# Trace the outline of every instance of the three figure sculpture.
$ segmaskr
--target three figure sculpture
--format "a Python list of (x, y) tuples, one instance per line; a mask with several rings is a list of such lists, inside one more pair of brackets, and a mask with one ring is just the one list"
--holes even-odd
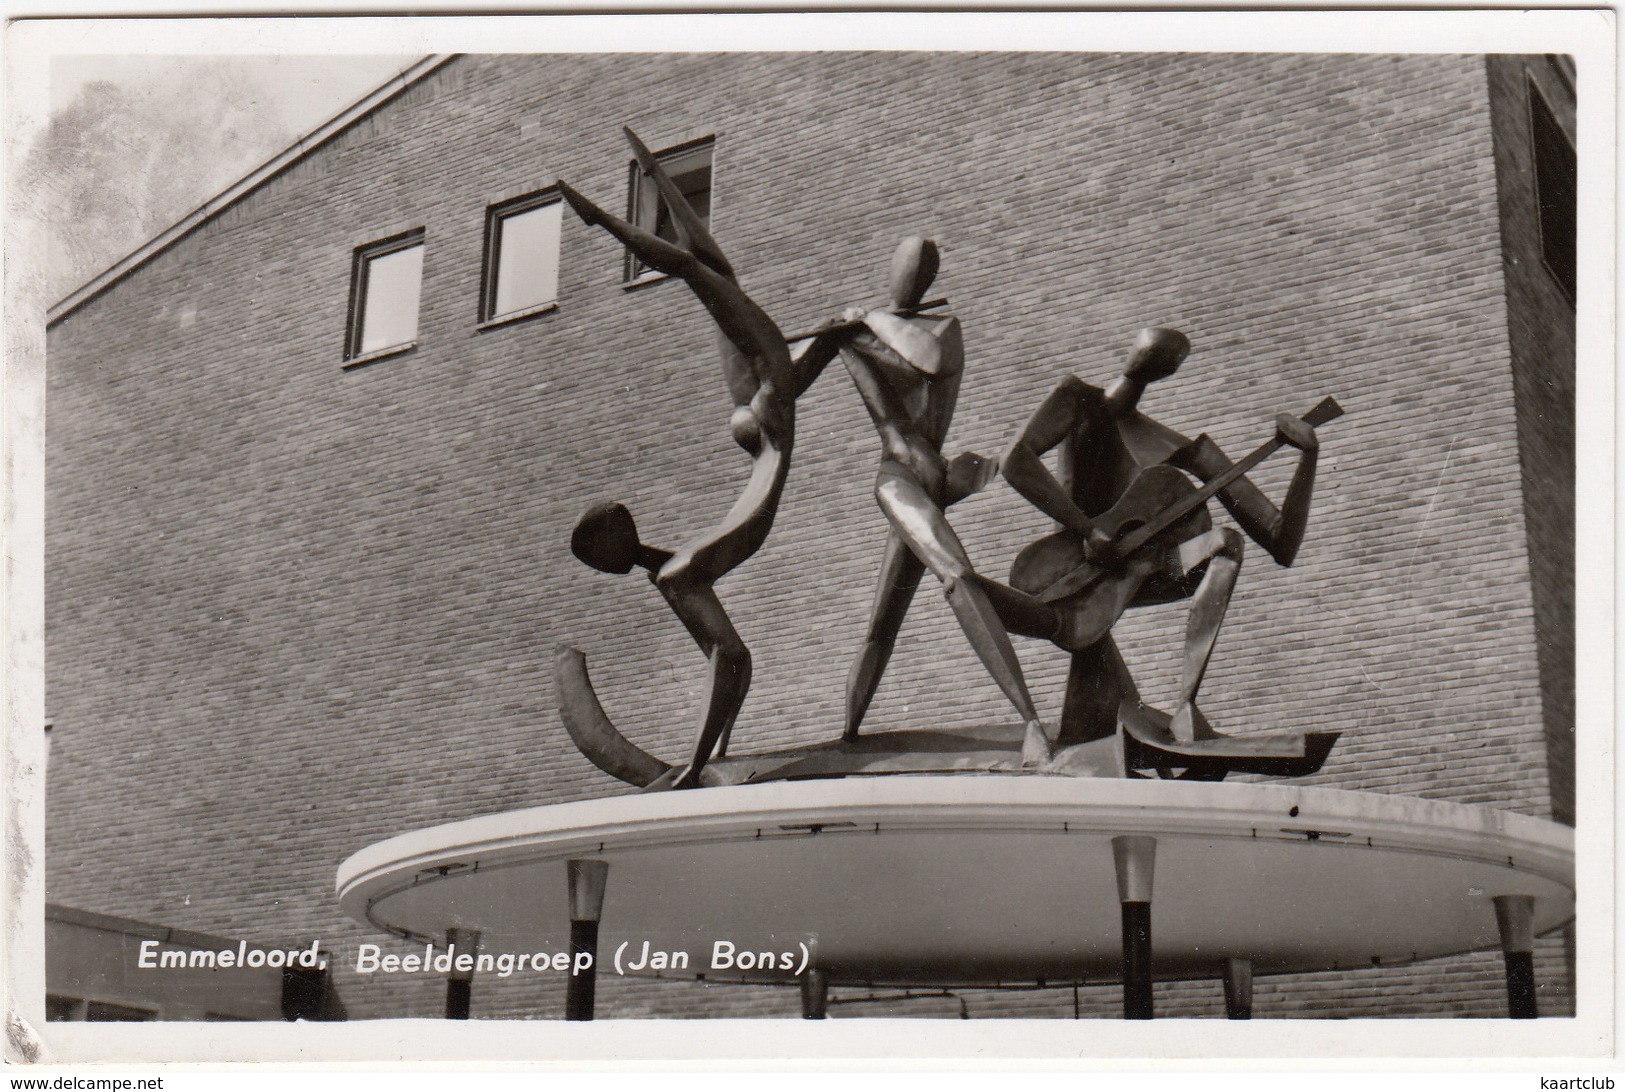
[[(562, 647), (556, 666), (561, 713), (574, 742), (599, 768), (633, 784), (659, 790), (796, 777), (957, 769), (1101, 775), (1221, 778), (1230, 771), (1291, 775), (1318, 770), (1336, 739), (1335, 733), (1221, 735), (1201, 715), (1195, 700), (1238, 575), (1244, 542), (1237, 530), (1213, 525), (1205, 502), (1215, 495), (1244, 531), (1284, 567), (1294, 560), (1306, 528), (1318, 452), (1316, 429), (1342, 413), (1330, 398), (1300, 419), (1282, 414), (1273, 440), (1235, 464), (1205, 434), (1191, 441), (1138, 411), (1147, 385), (1174, 373), (1190, 349), (1185, 336), (1167, 328), (1142, 330), (1122, 375), (1104, 390), (1070, 376), (1044, 401), (997, 462), (967, 451), (950, 460), (942, 454), (965, 366), (960, 323), (924, 297), (937, 273), (938, 250), (930, 240), (905, 238), (892, 258), (890, 303), (879, 309), (852, 308), (812, 332), (789, 339), (744, 290), (708, 229), (636, 134), (624, 130), (638, 164), (670, 211), (671, 241), (608, 213), (562, 181), (558, 188), (580, 219), (611, 234), (646, 266), (684, 281), (718, 325), (723, 378), (735, 405), (729, 428), (754, 465), (741, 496), (720, 522), (672, 551), (641, 543), (631, 514), (620, 504), (595, 504), (575, 526), (571, 549), (583, 563), (610, 574), (642, 567), (708, 659), (708, 686), (688, 764), (675, 769), (634, 745), (615, 728), (596, 699), (581, 652)], [(868, 630), (849, 674), (841, 739), (802, 750), (727, 757), (728, 740), (751, 681), (751, 659), (713, 585), (758, 551), (770, 530), (791, 465), (797, 399), (839, 355), (877, 431), (881, 452), (874, 494), (890, 528)], [(1018, 761), (1015, 741), (928, 730), (859, 735), (919, 582), (930, 569), (977, 657), (1021, 719)], [(1061, 527), (1018, 554), (1008, 584), (977, 573), (945, 513), (999, 475)], [(1112, 627), (1127, 608), (1189, 598), (1181, 687), (1172, 716), (1143, 703), (1111, 638)], [(1066, 697), (1057, 730), (1045, 729), (1028, 690), (1010, 635), (1046, 639), (1072, 655)], [(1283, 444), (1299, 450), (1298, 466), (1279, 509), (1244, 474)], [(1040, 456), (1059, 446), (1059, 475), (1050, 474)]]

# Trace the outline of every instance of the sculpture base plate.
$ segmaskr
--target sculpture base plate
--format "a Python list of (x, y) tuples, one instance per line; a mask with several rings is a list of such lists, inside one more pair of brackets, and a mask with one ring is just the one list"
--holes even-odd
[[(1146, 705), (1121, 685), (1122, 698), (1109, 725), (1095, 723), (1091, 730), (1062, 732), (1050, 760), (1028, 764), (1024, 756), (1024, 728), (1019, 725), (867, 733), (786, 750), (712, 757), (698, 778), (702, 787), (717, 787), (811, 778), (887, 774), (1015, 772), (1080, 777), (1174, 776), (1198, 780), (1222, 780), (1229, 772), (1301, 777), (1319, 771), (1338, 737), (1336, 732), (1265, 732), (1229, 736), (1215, 731), (1198, 712), (1181, 739), (1168, 713)], [(558, 649), (555, 668), (562, 720), (582, 754), (607, 773), (635, 786), (667, 789), (685, 773), (636, 747), (612, 722), (597, 699), (582, 651), (566, 645)], [(1109, 639), (1095, 646), (1104, 670), (1127, 674)]]
[[(1158, 979), (1216, 977), (1225, 958), (1249, 958), (1257, 975), (1402, 963), (1499, 945), (1493, 896), (1533, 895), (1537, 935), (1573, 920), (1573, 830), (1528, 816), (1415, 798), (1283, 785), (962, 775), (845, 778), (617, 796), (490, 815), (400, 835), (354, 854), (338, 870), (338, 895), (347, 913), (400, 936), (443, 945), (449, 927), (479, 929), (486, 953), (559, 952), (568, 944), (566, 860), (592, 857), (610, 864), (601, 928), (600, 973), (634, 972), (643, 952), (686, 952), (686, 966), (658, 968), (661, 975), (723, 981), (787, 983), (808, 959), (838, 984), (1054, 984), (1117, 981), (1122, 950), (1111, 838), (1129, 833), (1156, 838), (1152, 915), (1155, 975)], [(791, 969), (710, 965), (718, 941), (742, 951), (792, 953)]]

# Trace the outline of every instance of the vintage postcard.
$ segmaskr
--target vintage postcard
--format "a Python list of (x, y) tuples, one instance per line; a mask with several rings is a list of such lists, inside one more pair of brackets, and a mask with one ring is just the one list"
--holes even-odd
[(1610, 11), (1280, 12), (586, 15), (516, 17), (14, 21), (8, 29), (8, 799), (8, 1053), (13, 1062), (994, 1060), (1208, 1060), (1337, 1068), (1374, 1056), (1439, 1064), (1614, 1057), (1612, 530), (1614, 23)]

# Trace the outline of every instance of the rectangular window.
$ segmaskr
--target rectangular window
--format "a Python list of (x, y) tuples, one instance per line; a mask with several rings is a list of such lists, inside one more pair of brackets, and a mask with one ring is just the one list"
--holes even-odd
[[(656, 154), (656, 158), (703, 223), (709, 226), (711, 206), (714, 138), (706, 137)], [(675, 241), (676, 237), (669, 210), (652, 179), (646, 178), (634, 159), (630, 165), (628, 220), (668, 241)], [(652, 272), (628, 252), (626, 260), (625, 280), (632, 281)]]
[(1532, 82), (1527, 82), (1542, 255), (1547, 268), (1562, 287), (1571, 302), (1575, 299), (1577, 286), (1577, 158), (1575, 148), (1543, 97)]
[(490, 207), (487, 211), (485, 264), (480, 319), (481, 323), (511, 320), (550, 309), (557, 301), (562, 204), (556, 191), (549, 190)]
[(424, 251), (424, 231), (418, 230), (358, 248), (354, 257), (348, 338), (345, 356), (348, 361), (357, 361), (394, 350), (410, 348), (416, 342)]

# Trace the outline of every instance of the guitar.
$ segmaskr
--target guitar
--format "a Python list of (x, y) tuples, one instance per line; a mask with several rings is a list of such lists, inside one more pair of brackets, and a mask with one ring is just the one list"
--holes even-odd
[[(1113, 540), (1120, 563), (1132, 570), (1145, 567), (1133, 564), (1149, 545), (1174, 546), (1206, 529), (1205, 502), (1282, 447), (1280, 438), (1273, 438), (1200, 488), (1176, 468), (1162, 463), (1141, 471), (1115, 504), (1092, 522)], [(1076, 595), (1121, 572), (1121, 566), (1103, 567), (1088, 560), (1085, 537), (1065, 528), (1041, 538), (1021, 551), (1012, 566), (1010, 586), (1051, 603)], [(1329, 396), (1301, 418), (1317, 428), (1343, 415), (1343, 409)]]

